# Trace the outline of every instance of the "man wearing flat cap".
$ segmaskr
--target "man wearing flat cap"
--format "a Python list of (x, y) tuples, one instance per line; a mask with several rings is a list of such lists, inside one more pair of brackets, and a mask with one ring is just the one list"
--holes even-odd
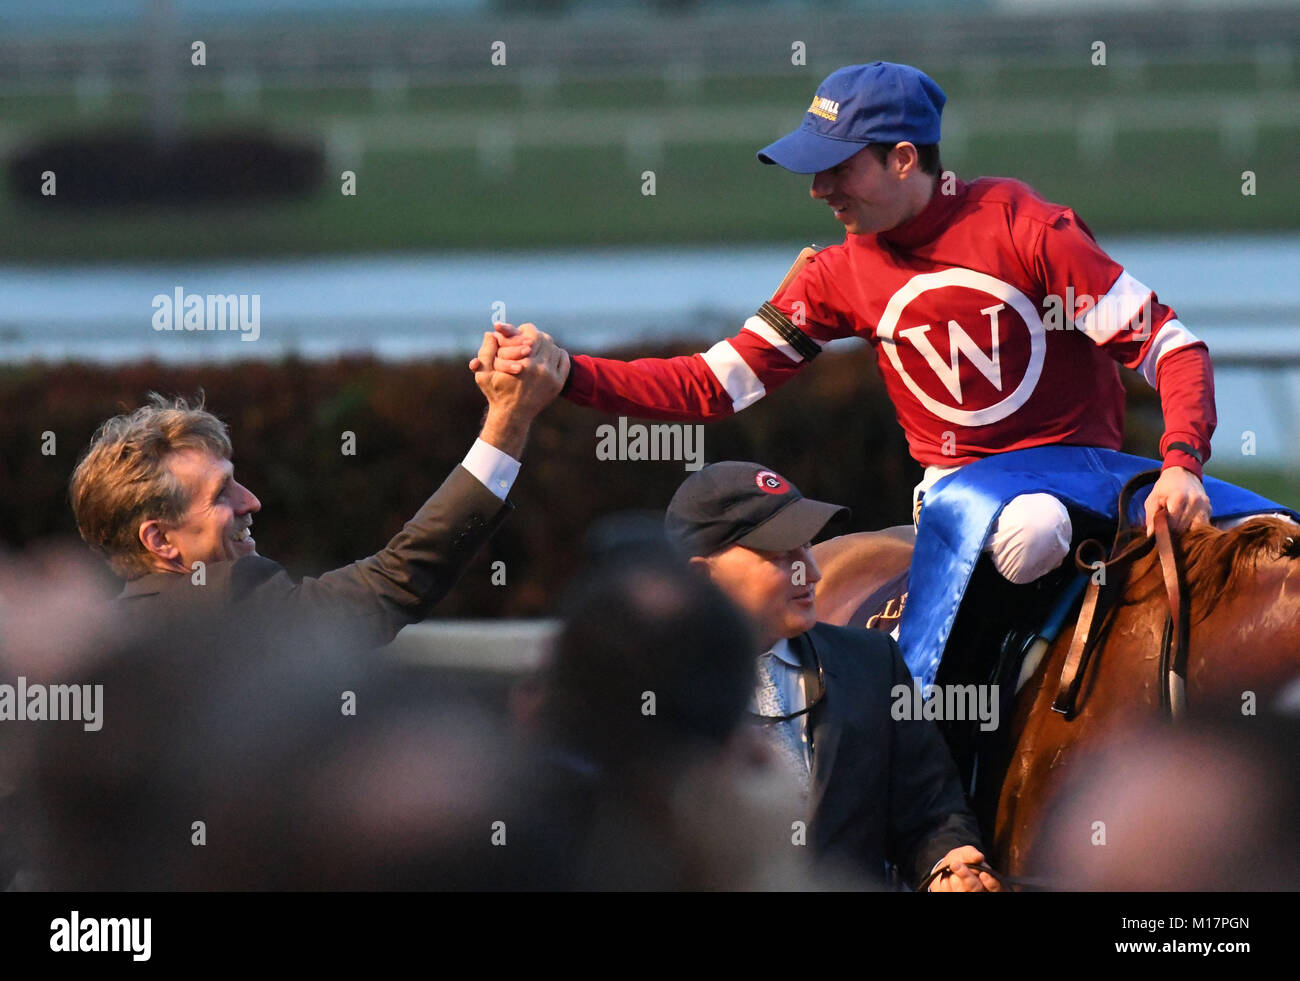
[(814, 588), (821, 575), (808, 546), (833, 522), (847, 516), (847, 509), (803, 497), (794, 485), (774, 471), (753, 463), (720, 461), (694, 473), (679, 487), (667, 509), (665, 527), (672, 542), (752, 619), (759, 639), (754, 716), (780, 764), (788, 770), (807, 797), (796, 818), (806, 820), (813, 854), (879, 880), (890, 863), (914, 887), (940, 866), (952, 870), (931, 882), (932, 891), (998, 891), (994, 877), (967, 867), (983, 861), (976, 821), (968, 807), (951, 756), (937, 728), (929, 720), (899, 721), (891, 715), (892, 691), (897, 684), (911, 688), (912, 679), (892, 638), (883, 633), (817, 623)]

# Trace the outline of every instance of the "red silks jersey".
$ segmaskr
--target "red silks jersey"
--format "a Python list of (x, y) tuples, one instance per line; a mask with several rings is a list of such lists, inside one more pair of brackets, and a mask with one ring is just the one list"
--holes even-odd
[(626, 362), (574, 356), (566, 396), (576, 403), (641, 417), (686, 420), (710, 419), (741, 410), (793, 376), (830, 340), (857, 335), (870, 341), (914, 458), (923, 465), (953, 467), (998, 452), (1058, 443), (1120, 449), (1125, 402), (1116, 364), (1138, 370), (1159, 392), (1166, 423), (1160, 448), (1166, 466), (1177, 465), (1201, 475), (1199, 461), (1170, 443), (1185, 442), (1207, 460), (1216, 417), (1208, 350), (1147, 287), (1107, 255), (1071, 209), (1045, 201), (1021, 182), (997, 177), (937, 189), (922, 212), (901, 226), (879, 235), (848, 235), (842, 244), (820, 251), (787, 286), (734, 336), (697, 355)]

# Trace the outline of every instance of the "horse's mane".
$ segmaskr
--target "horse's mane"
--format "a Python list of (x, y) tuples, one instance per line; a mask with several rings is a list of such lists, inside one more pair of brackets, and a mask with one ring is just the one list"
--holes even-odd
[[(1178, 537), (1177, 549), (1182, 559), (1184, 577), (1192, 602), (1193, 619), (1202, 619), (1217, 596), (1235, 590), (1242, 578), (1253, 574), (1260, 561), (1300, 558), (1300, 527), (1290, 522), (1275, 518), (1262, 518), (1249, 521), (1228, 531), (1222, 531), (1211, 526), (1200, 526), (1188, 530)], [(1163, 580), (1157, 553), (1154, 549), (1135, 565), (1130, 582), (1135, 586), (1131, 599), (1144, 599), (1157, 589), (1163, 594)]]

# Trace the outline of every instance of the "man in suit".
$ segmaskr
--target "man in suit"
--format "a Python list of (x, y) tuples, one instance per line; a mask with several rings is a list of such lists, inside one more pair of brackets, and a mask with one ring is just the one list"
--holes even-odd
[(931, 891), (999, 891), (996, 878), (967, 866), (984, 861), (976, 822), (967, 805), (953, 761), (936, 727), (928, 720), (896, 721), (890, 713), (895, 685), (912, 691), (912, 679), (893, 640), (886, 633), (823, 625), (816, 620), (814, 587), (820, 576), (808, 544), (847, 509), (804, 498), (789, 481), (756, 463), (722, 462), (700, 469), (681, 485), (668, 507), (665, 525), (676, 545), (751, 618), (759, 635), (756, 713), (776, 756), (806, 789), (809, 841), (815, 854), (878, 879), (890, 862), (912, 886), (921, 883), (936, 867), (949, 870), (932, 881)]
[[(280, 565), (259, 555), (250, 529), (261, 501), (234, 478), (231, 443), (224, 423), (203, 409), (161, 399), (103, 423), (72, 476), (71, 496), (80, 534), (127, 581), (119, 600), (126, 613), (147, 622), (158, 615), (211, 613), (236, 602), (255, 623), (298, 624), (369, 647), (388, 643), (404, 625), (424, 618), (512, 509), (506, 498), (516, 476), (531, 422), (559, 391), (567, 358), (545, 354), (521, 374), (502, 373), (480, 366), (475, 378), (489, 405), (480, 435), (464, 460), (385, 548), (368, 558), (295, 584)], [(495, 334), (485, 334), (478, 363), (491, 366), (498, 342)]]

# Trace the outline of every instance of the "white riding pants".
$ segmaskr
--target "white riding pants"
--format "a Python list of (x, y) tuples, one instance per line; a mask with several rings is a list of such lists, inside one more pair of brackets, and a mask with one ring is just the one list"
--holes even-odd
[[(990, 555), (994, 566), (1003, 577), (1016, 584), (1030, 583), (1058, 567), (1068, 554), (1072, 535), (1072, 526), (1067, 509), (1060, 500), (1046, 493), (1034, 493), (1017, 496), (1010, 500), (1000, 513), (982, 550)], [(914, 522), (919, 520), (919, 504), (922, 496), (936, 481), (956, 471), (957, 467), (943, 468), (931, 466), (926, 469), (923, 479), (914, 489)]]

